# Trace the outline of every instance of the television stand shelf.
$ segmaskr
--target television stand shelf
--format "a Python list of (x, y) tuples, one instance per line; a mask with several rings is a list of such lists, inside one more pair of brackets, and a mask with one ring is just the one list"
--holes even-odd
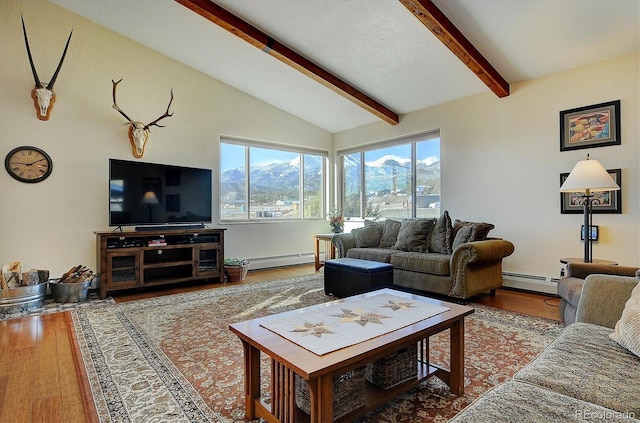
[(128, 289), (200, 280), (214, 280), (223, 281), (224, 275), (223, 263), (224, 259), (224, 229), (193, 229), (147, 230), (141, 232), (131, 231), (115, 233), (111, 232), (95, 232), (97, 239), (97, 260), (100, 277), (100, 298), (106, 298), (107, 293)]

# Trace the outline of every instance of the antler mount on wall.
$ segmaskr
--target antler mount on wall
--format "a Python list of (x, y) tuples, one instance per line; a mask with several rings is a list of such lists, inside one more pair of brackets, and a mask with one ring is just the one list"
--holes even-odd
[(132, 120), (121, 110), (116, 101), (116, 90), (117, 86), (122, 80), (116, 81), (112, 80), (113, 87), (112, 91), (113, 103), (112, 107), (120, 113), (128, 121), (123, 125), (129, 125), (129, 131), (128, 133), (134, 157), (139, 158), (143, 156), (151, 126), (165, 127), (157, 123), (166, 117), (170, 117), (174, 114), (169, 112), (170, 107), (173, 100), (173, 91), (171, 88), (171, 97), (165, 113), (155, 120), (145, 125), (144, 123)]
[(24, 37), (27, 52), (35, 83), (35, 87), (30, 94), (34, 101), (34, 105), (36, 109), (38, 119), (45, 121), (49, 120), (51, 111), (56, 98), (53, 88), (58, 75), (66, 55), (69, 44), (73, 31), (71, 31), (67, 40), (62, 56), (54, 73), (49, 82), (42, 82), (39, 78), (33, 60), (29, 44), (24, 20), (21, 16)]

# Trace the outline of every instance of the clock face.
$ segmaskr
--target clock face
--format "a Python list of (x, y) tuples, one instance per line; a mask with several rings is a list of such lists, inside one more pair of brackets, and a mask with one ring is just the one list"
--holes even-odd
[(52, 171), (52, 161), (49, 155), (39, 148), (28, 146), (22, 146), (14, 149), (5, 157), (5, 168), (12, 177), (19, 181), (29, 183), (33, 183), (42, 181), (48, 177)]

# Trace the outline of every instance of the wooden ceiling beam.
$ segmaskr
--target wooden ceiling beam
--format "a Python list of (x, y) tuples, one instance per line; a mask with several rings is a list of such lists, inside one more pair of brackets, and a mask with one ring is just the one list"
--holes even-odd
[(414, 15), (443, 43), (496, 94), (500, 98), (508, 96), (510, 92), (509, 84), (472, 44), (439, 9), (431, 0), (399, 0), (403, 5)]
[(209, 0), (174, 0), (177, 2), (240, 38), (274, 57), (363, 108), (388, 123), (394, 125), (399, 123), (399, 116), (394, 112), (349, 84), (307, 59), (258, 29)]

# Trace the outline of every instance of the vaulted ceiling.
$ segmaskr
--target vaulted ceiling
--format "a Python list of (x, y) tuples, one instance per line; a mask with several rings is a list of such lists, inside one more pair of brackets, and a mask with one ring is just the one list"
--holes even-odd
[(52, 2), (221, 81), (333, 133), (382, 120), (394, 125), (407, 113), (478, 93), (493, 92), (497, 99), (508, 95), (513, 84), (593, 63), (640, 50), (640, 0), (244, 0), (108, 0), (49, 0)]

